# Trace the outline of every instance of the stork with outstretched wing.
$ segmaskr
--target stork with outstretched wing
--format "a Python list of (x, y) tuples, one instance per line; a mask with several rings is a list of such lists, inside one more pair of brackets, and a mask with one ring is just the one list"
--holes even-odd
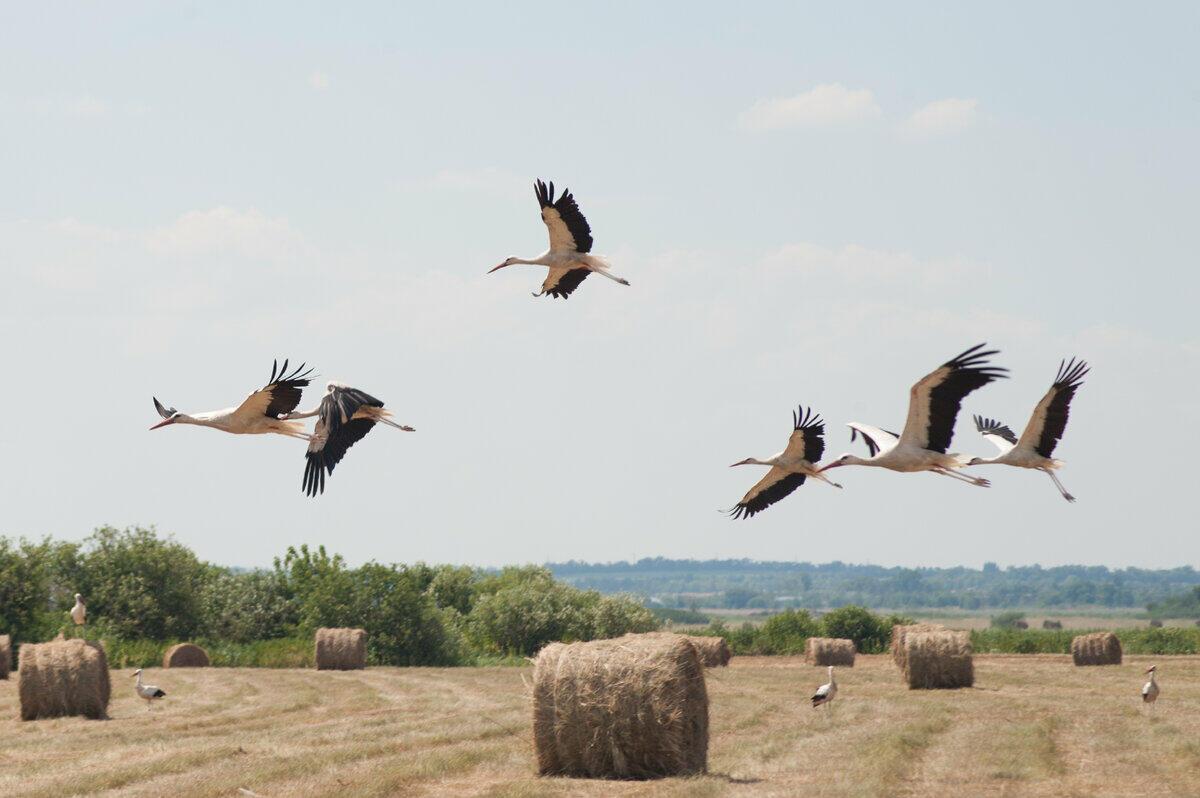
[(303, 364), (289, 372), (286, 358), (282, 367), (275, 360), (269, 381), (264, 387), (250, 394), (239, 406), (219, 410), (194, 413), (182, 413), (173, 408), (166, 407), (154, 397), (154, 405), (163, 420), (149, 428), (153, 430), (176, 424), (183, 424), (209, 427), (234, 434), (257, 434), (274, 433), (307, 440), (309, 436), (300, 423), (284, 420), (279, 417), (294, 410), (299, 403), (304, 389), (310, 384), (311, 369), (306, 370)]
[(546, 295), (567, 299), (589, 274), (596, 273), (624, 285), (629, 285), (628, 281), (609, 273), (609, 262), (601, 256), (591, 254), (592, 236), (590, 227), (568, 188), (556, 200), (554, 184), (536, 180), (535, 193), (539, 203), (541, 216), (549, 232), (549, 249), (535, 259), (510, 257), (490, 270), (489, 273), (514, 264), (540, 265), (549, 267), (549, 273), (535, 297)]
[(731, 465), (760, 465), (771, 466), (767, 474), (746, 493), (742, 499), (729, 513), (734, 518), (749, 518), (786, 497), (803, 484), (809, 476), (836, 487), (842, 487), (822, 475), (817, 465), (824, 450), (824, 422), (819, 416), (801, 406), (797, 411), (793, 411), (793, 429), (786, 447), (783, 451), (766, 459), (748, 458)]
[(1090, 369), (1086, 361), (1073, 359), (1061, 362), (1055, 381), (1035, 408), (1020, 438), (1008, 427), (996, 420), (974, 416), (977, 430), (997, 447), (999, 454), (992, 458), (973, 458), (966, 464), (970, 466), (998, 464), (1043, 471), (1050, 477), (1064, 499), (1072, 503), (1076, 499), (1063, 486), (1054, 472), (1063, 465), (1062, 461), (1053, 458), (1053, 453), (1064, 433), (1069, 417), (1070, 404)]
[(900, 472), (930, 471), (983, 487), (991, 485), (987, 480), (960, 475), (955, 471), (967, 464), (969, 458), (947, 451), (952, 439), (956, 418), (965, 396), (995, 380), (1007, 376), (1006, 369), (989, 365), (987, 358), (998, 353), (997, 350), (980, 351), (986, 344), (980, 344), (951, 359), (912, 386), (906, 423), (900, 435), (875, 427), (855, 422), (850, 422), (852, 441), (858, 434), (863, 437), (869, 451), (867, 459), (846, 453), (821, 469), (823, 470), (850, 465), (874, 466)]

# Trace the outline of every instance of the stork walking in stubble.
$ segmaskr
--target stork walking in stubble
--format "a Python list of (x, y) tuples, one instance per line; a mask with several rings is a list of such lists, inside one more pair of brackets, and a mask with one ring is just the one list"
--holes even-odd
[(145, 684), (143, 682), (142, 675), (143, 671), (139, 668), (131, 676), (137, 679), (135, 687), (137, 695), (147, 701), (147, 711), (150, 711), (154, 701), (166, 697), (166, 692), (156, 686)]
[(948, 361), (912, 386), (906, 423), (900, 435), (875, 427), (855, 422), (849, 423), (852, 441), (861, 434), (871, 455), (865, 458), (844, 454), (820, 470), (850, 465), (873, 466), (900, 472), (929, 471), (983, 487), (991, 485), (986, 479), (972, 478), (955, 472), (970, 460), (962, 455), (948, 452), (961, 402), (970, 393), (997, 379), (1007, 377), (1006, 369), (989, 365), (987, 359), (999, 350), (980, 351), (986, 344), (979, 344)]
[(969, 466), (998, 464), (1043, 471), (1050, 477), (1064, 499), (1072, 503), (1076, 500), (1064, 487), (1054, 472), (1063, 465), (1062, 461), (1053, 459), (1052, 455), (1066, 428), (1071, 402), (1084, 377), (1090, 369), (1085, 361), (1062, 361), (1055, 381), (1035, 408), (1020, 438), (1008, 427), (998, 421), (976, 415), (974, 419), (978, 431), (998, 448), (1000, 454), (992, 458), (974, 458), (967, 462)]
[(821, 474), (817, 465), (824, 451), (824, 422), (819, 416), (801, 406), (797, 411), (793, 411), (793, 429), (786, 447), (783, 451), (764, 460), (751, 457), (730, 466), (753, 465), (771, 466), (766, 475), (746, 493), (740, 502), (728, 512), (732, 518), (749, 518), (786, 497), (804, 483), (807, 477), (811, 477), (838, 488), (843, 487)]
[(1144, 703), (1150, 706), (1152, 711), (1158, 697), (1160, 690), (1156, 680), (1156, 666), (1152, 666), (1144, 672), (1149, 675), (1150, 679), (1142, 688), (1142, 698)]
[(832, 702), (836, 696), (838, 689), (834, 674), (834, 666), (828, 666), (828, 675), (829, 681), (817, 688), (812, 697), (812, 707), (815, 709), (820, 706)]
[(568, 189), (556, 200), (553, 181), (548, 186), (539, 179), (535, 183), (535, 194), (539, 203), (541, 216), (549, 232), (549, 249), (536, 258), (530, 259), (510, 257), (489, 271), (490, 273), (511, 265), (520, 264), (541, 265), (549, 267), (549, 273), (535, 297), (547, 295), (567, 299), (590, 273), (597, 273), (623, 285), (629, 285), (628, 281), (610, 273), (608, 261), (601, 256), (590, 254), (593, 241), (590, 227)]
[(398, 424), (391, 420), (392, 413), (384, 408), (384, 403), (363, 391), (337, 382), (329, 382), (326, 394), (317, 408), (306, 412), (290, 412), (282, 418), (289, 420), (317, 416), (318, 420), (310, 439), (306, 457), (306, 465), (302, 484), (306, 495), (315, 496), (324, 491), (326, 474), (330, 475), (350, 447), (363, 438), (378, 422), (408, 432), (415, 431), (412, 427)]
[(308, 440), (309, 436), (301, 423), (279, 419), (281, 415), (289, 413), (295, 409), (301, 399), (303, 388), (310, 384), (311, 369), (306, 371), (303, 364), (289, 373), (287, 359), (279, 369), (277, 360), (273, 365), (272, 373), (267, 385), (251, 394), (237, 407), (188, 414), (164, 406), (154, 397), (154, 405), (164, 420), (149, 429), (153, 430), (175, 424), (187, 424), (213, 428), (235, 434), (257, 434), (274, 433)]

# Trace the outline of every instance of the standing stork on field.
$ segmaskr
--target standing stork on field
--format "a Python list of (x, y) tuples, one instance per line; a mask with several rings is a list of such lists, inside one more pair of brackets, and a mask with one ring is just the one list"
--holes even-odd
[(1149, 681), (1142, 687), (1142, 694), (1143, 702), (1153, 707), (1159, 695), (1160, 690), (1155, 678), (1156, 676), (1156, 666), (1152, 666), (1144, 672), (1150, 676)]
[(834, 675), (834, 666), (828, 666), (828, 675), (829, 681), (817, 688), (812, 697), (812, 707), (815, 709), (820, 706), (832, 702), (836, 696), (838, 688)]
[(143, 671), (139, 668), (131, 676), (137, 679), (135, 687), (136, 693), (147, 702), (147, 712), (151, 709), (153, 702), (166, 696), (166, 692), (156, 686), (143, 684), (142, 675)]
[(75, 603), (69, 613), (71, 618), (76, 626), (84, 626), (86, 623), (87, 610), (80, 593), (74, 593)]
[(978, 431), (999, 449), (1000, 454), (992, 458), (973, 458), (966, 465), (1000, 464), (1043, 471), (1050, 477), (1061, 494), (1069, 503), (1076, 500), (1063, 486), (1054, 472), (1064, 464), (1051, 455), (1063, 435), (1068, 421), (1070, 404), (1084, 377), (1090, 369), (1086, 362), (1073, 359), (1062, 361), (1055, 381), (1035, 408), (1019, 440), (1010, 428), (997, 421), (976, 415), (974, 419)]
[(415, 431), (412, 427), (398, 424), (391, 420), (392, 413), (384, 408), (384, 403), (361, 390), (336, 382), (328, 382), (326, 393), (318, 407), (310, 411), (287, 413), (283, 419), (295, 419), (317, 416), (318, 420), (309, 441), (302, 485), (306, 494), (313, 497), (324, 491), (326, 472), (330, 475), (350, 447), (365, 436), (378, 422), (405, 431)]
[(821, 474), (815, 463), (819, 461), (824, 449), (824, 421), (818, 416), (800, 406), (798, 411), (793, 411), (793, 430), (785, 450), (764, 460), (751, 457), (731, 465), (765, 465), (771, 467), (765, 476), (747, 492), (739, 503), (728, 512), (732, 518), (749, 518), (786, 497), (805, 482), (807, 477), (812, 477), (838, 488), (842, 487)]
[(594, 272), (627, 286), (629, 281), (609, 273), (609, 262), (601, 256), (589, 254), (593, 243), (590, 226), (567, 188), (556, 201), (553, 181), (548, 186), (539, 179), (535, 183), (535, 194), (539, 202), (541, 217), (548, 229), (550, 242), (549, 249), (535, 259), (510, 257), (490, 270), (489, 274), (514, 263), (549, 266), (549, 273), (536, 297), (547, 294), (566, 299), (590, 273)]
[(861, 434), (871, 455), (865, 458), (844, 454), (820, 470), (850, 465), (874, 466), (900, 472), (929, 471), (983, 487), (991, 485), (986, 479), (972, 478), (954, 472), (968, 463), (968, 457), (947, 452), (952, 439), (955, 423), (963, 398), (972, 392), (997, 379), (1006, 377), (1007, 369), (989, 365), (986, 360), (999, 350), (978, 351), (986, 344), (979, 344), (948, 361), (912, 386), (906, 423), (900, 435), (875, 427), (855, 422), (849, 422), (852, 441)]
[(302, 390), (310, 384), (311, 369), (305, 371), (303, 364), (289, 373), (286, 358), (282, 368), (278, 368), (278, 361), (274, 362), (271, 376), (266, 386), (250, 394), (239, 406), (220, 410), (186, 414), (164, 406), (154, 397), (155, 407), (164, 420), (149, 429), (153, 430), (174, 424), (188, 424), (209, 427), (235, 434), (257, 434), (274, 433), (308, 440), (309, 436), (301, 424), (279, 418), (294, 410), (302, 397)]

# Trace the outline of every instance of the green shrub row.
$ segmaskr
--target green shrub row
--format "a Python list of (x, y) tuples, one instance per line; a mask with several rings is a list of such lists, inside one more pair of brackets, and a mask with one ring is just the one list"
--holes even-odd
[[(1086, 633), (1080, 630), (1042, 630), (986, 629), (972, 631), (972, 643), (976, 653), (1056, 653), (1061, 654), (1070, 653), (1071, 641), (1076, 635)], [(1200, 629), (1175, 627), (1149, 628), (1112, 629), (1120, 641), (1124, 654), (1151, 655), (1200, 654)]]

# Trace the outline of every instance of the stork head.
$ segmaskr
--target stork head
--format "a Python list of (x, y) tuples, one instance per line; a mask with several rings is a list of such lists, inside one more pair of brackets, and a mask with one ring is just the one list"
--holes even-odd
[(144, 671), (140, 668), (136, 669), (131, 675), (131, 679), (132, 678), (139, 676)]
[(76, 593), (75, 592), (74, 597), (77, 602), (81, 602), (81, 595), (80, 593)]
[(969, 466), (973, 466), (987, 463), (985, 459), (980, 457), (973, 457), (964, 465)]
[(500, 264), (490, 269), (488, 273), (494, 272), (502, 268), (512, 265), (518, 261), (518, 258), (514, 257), (508, 257)]
[(1152, 665), (1152, 666), (1148, 668), (1145, 672), (1147, 674), (1154, 674), (1156, 671), (1156, 665)]
[(756, 461), (755, 458), (747, 458), (743, 460), (732, 464), (730, 467), (732, 467), (751, 464), (755, 464)]
[(183, 414), (179, 413), (176, 409), (165, 407), (157, 398), (153, 398), (154, 403), (156, 410), (164, 420), (152, 426), (150, 430), (161, 428), (179, 421)]
[(847, 465), (862, 464), (864, 461), (860, 458), (852, 454), (847, 453), (840, 456), (836, 459), (819, 468), (819, 473), (834, 468)]

